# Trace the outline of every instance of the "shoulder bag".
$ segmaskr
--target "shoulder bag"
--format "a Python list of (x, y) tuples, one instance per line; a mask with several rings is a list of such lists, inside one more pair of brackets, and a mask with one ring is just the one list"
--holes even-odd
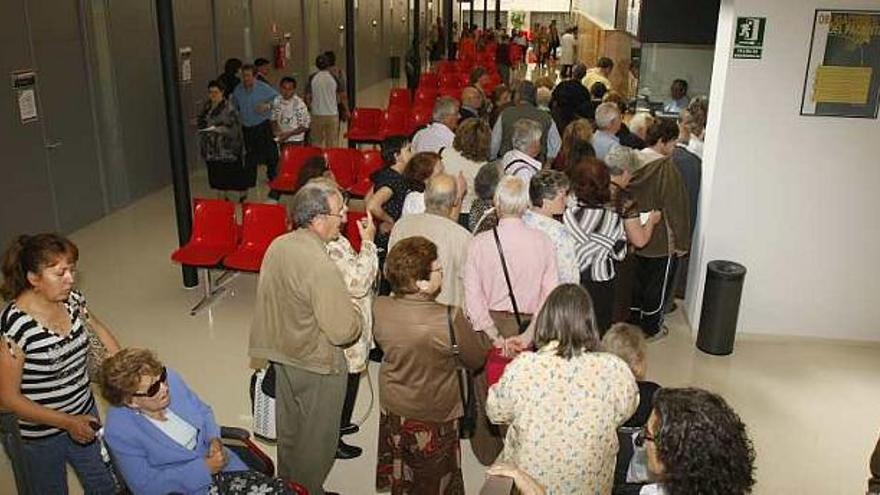
[(518, 326), (519, 332), (521, 334), (527, 329), (530, 323), (530, 320), (523, 317), (519, 311), (518, 305), (513, 291), (508, 269), (499, 236), (497, 228), (493, 228), (492, 231), (500, 258), (503, 271), (516, 321)]
[[(459, 424), (459, 438), (464, 439), (471, 438), (475, 432), (477, 415), (473, 379), (470, 372), (466, 369), (460, 369), (456, 368), (456, 373), (458, 380), (459, 390), (464, 412)], [(459, 360), (460, 351), (455, 334), (453, 323), (452, 306), (446, 306), (449, 335), (453, 353), (457, 361)]]

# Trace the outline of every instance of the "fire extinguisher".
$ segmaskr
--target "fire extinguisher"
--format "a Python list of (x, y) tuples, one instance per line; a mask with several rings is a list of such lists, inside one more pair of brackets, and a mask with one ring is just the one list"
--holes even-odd
[(291, 57), (291, 33), (285, 33), (282, 42), (281, 40), (273, 46), (273, 51), (274, 67), (277, 69), (282, 69), (287, 66), (287, 62)]

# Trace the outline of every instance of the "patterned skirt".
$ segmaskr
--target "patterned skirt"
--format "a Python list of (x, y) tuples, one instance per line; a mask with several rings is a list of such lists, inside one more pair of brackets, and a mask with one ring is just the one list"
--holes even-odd
[(386, 492), (390, 490), (392, 495), (464, 495), (464, 486), (461, 468), (458, 420), (439, 423), (405, 418), (382, 410), (380, 417), (378, 456), (376, 484), (377, 491)]
[(296, 495), (295, 491), (281, 478), (271, 478), (257, 471), (236, 471), (234, 472), (220, 472), (212, 475), (212, 483), (209, 489), (209, 495)]

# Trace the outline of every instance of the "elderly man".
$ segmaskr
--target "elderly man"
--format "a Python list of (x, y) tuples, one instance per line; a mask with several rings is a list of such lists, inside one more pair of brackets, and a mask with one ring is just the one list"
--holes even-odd
[(616, 135), (621, 128), (622, 120), (618, 105), (612, 102), (606, 102), (599, 105), (596, 109), (595, 116), (597, 129), (590, 140), (596, 153), (596, 157), (604, 161), (609, 150), (615, 145), (620, 145), (619, 139)]
[(302, 187), (293, 198), (291, 216), (298, 229), (274, 240), (267, 251), (261, 268), (250, 338), (249, 354), (252, 358), (270, 361), (276, 374), (276, 407), (279, 475), (300, 482), (313, 494), (324, 495), (323, 484), (334, 462), (339, 438), (339, 427), (346, 388), (348, 369), (342, 348), (356, 341), (361, 331), (361, 320), (351, 300), (341, 274), (327, 252), (326, 244), (339, 236), (346, 209), (343, 198), (332, 181), (314, 180)]
[(531, 81), (522, 81), (516, 92), (516, 104), (504, 110), (499, 116), (493, 127), (490, 151), (490, 157), (494, 158), (502, 156), (514, 147), (512, 140), (515, 124), (522, 119), (530, 119), (540, 124), (541, 134), (541, 147), (538, 155), (539, 161), (552, 160), (557, 155), (561, 146), (561, 139), (557, 127), (549, 113), (541, 110), (536, 106), (537, 92), (536, 86)]
[(529, 184), (529, 194), (532, 207), (524, 213), (523, 220), (527, 226), (537, 229), (545, 233), (553, 243), (555, 248), (559, 278), (559, 283), (580, 283), (580, 272), (576, 252), (576, 242), (570, 231), (559, 221), (554, 218), (563, 215), (566, 207), (570, 182), (568, 178), (564, 173), (554, 170), (543, 170), (534, 175)]
[(267, 175), (270, 180), (275, 177), (279, 157), (271, 123), (271, 115), (272, 103), (278, 95), (274, 88), (256, 78), (256, 68), (252, 65), (246, 65), (241, 68), (242, 82), (232, 91), (233, 99), (241, 117), (243, 135), (246, 152), (247, 167), (255, 167), (261, 163), (267, 165)]
[(665, 113), (676, 115), (687, 108), (690, 101), (689, 97), (687, 96), (688, 88), (688, 84), (686, 80), (682, 79), (675, 79), (672, 83), (670, 89), (670, 99), (664, 104), (663, 111)]
[(389, 252), (398, 241), (407, 238), (417, 236), (425, 237), (437, 245), (439, 261), (443, 270), (443, 280), (440, 293), (436, 300), (441, 304), (464, 307), (465, 296), (463, 282), (463, 275), (468, 246), (471, 239), (470, 232), (451, 219), (461, 196), (456, 179), (449, 174), (439, 174), (428, 181), (424, 196), (426, 209), (424, 213), (405, 215), (393, 226), (389, 242)]
[(501, 157), (501, 168), (505, 175), (510, 175), (522, 178), (527, 185), (532, 177), (542, 169), (542, 163), (537, 159), (541, 149), (542, 128), (538, 122), (530, 119), (521, 119), (515, 123), (512, 138), (513, 148)]
[[(520, 178), (508, 176), (502, 178), (495, 192), (494, 201), (499, 220), (497, 228), (476, 235), (469, 246), (464, 275), (466, 306), (467, 315), (487, 350), (494, 346), (505, 350), (516, 345), (518, 335), (531, 315), (536, 315), (548, 295), (559, 284), (555, 250), (552, 241), (543, 233), (526, 225), (521, 218), (529, 206), (528, 185)], [(489, 430), (484, 408), (478, 408), (477, 428), (471, 443), (474, 453), (481, 463), (489, 465), (501, 450), (503, 443), (498, 431)], [(484, 372), (475, 377), (475, 390), (484, 405), (488, 389)]]
[(455, 137), (454, 132), (458, 125), (460, 118), (458, 101), (450, 97), (439, 97), (435, 103), (432, 116), (432, 123), (415, 134), (413, 138), (411, 147), (413, 153), (426, 152), (439, 153), (442, 148), (451, 147)]
[(462, 91), (461, 100), (462, 104), (459, 112), (461, 121), (470, 118), (480, 118), (480, 110), (483, 105), (483, 96), (480, 90), (472, 86), (467, 86)]

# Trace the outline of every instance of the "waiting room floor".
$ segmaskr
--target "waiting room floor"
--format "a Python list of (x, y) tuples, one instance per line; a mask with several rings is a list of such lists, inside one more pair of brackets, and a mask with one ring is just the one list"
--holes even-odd
[[(715, 357), (696, 351), (688, 326), (679, 311), (669, 318), (671, 333), (666, 339), (649, 345), (649, 378), (667, 386), (700, 386), (723, 394), (744, 419), (757, 451), (757, 494), (864, 494), (868, 460), (880, 429), (880, 396), (876, 382), (880, 372), (880, 344), (740, 335), (733, 356)], [(171, 189), (166, 188), (71, 235), (80, 248), (80, 285), (95, 312), (110, 325), (123, 345), (155, 349), (164, 362), (181, 373), (190, 385), (214, 409), (219, 423), (250, 427), (247, 344), (257, 275), (241, 275), (229, 285), (235, 290), (208, 311), (191, 318), (188, 310), (201, 298), (201, 289), (182, 289), (180, 269), (168, 259), (177, 243)], [(371, 381), (362, 380), (354, 418), (367, 417), (359, 433), (345, 439), (364, 448), (365, 454), (356, 460), (336, 461), (325, 488), (348, 495), (372, 494), (378, 426), (378, 396), (373, 404), (370, 386), (376, 391), (378, 365), (370, 364)], [(477, 494), (485, 473), (464, 443), (463, 450), (464, 475), (468, 493)], [(0, 454), (0, 493), (10, 493), (15, 489), (7, 458)], [(193, 197), (213, 197), (203, 170), (193, 177)], [(72, 493), (82, 493), (71, 474)], [(261, 190), (255, 199), (262, 199), (266, 192)], [(388, 94), (379, 87), (375, 94)], [(273, 447), (265, 447), (274, 456)]]

